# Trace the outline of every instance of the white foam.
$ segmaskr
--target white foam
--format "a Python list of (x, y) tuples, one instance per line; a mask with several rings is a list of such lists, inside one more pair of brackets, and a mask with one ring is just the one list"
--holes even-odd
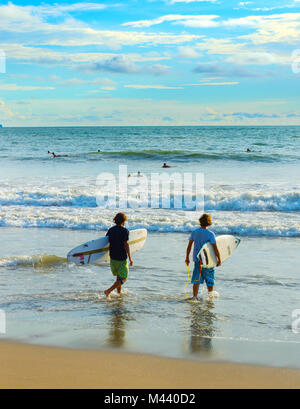
[[(206, 210), (237, 211), (247, 212), (252, 211), (266, 211), (270, 212), (289, 211), (300, 211), (300, 188), (295, 188), (283, 189), (279, 186), (273, 186), (269, 187), (253, 185), (254, 186), (229, 186), (225, 188), (222, 186), (216, 186), (206, 187), (204, 201)], [(73, 186), (71, 181), (67, 181), (61, 185), (47, 185), (31, 184), (23, 186), (18, 185), (4, 184), (0, 184), (0, 205), (5, 206), (26, 206), (75, 207), (90, 208), (97, 207), (97, 197), (99, 190), (95, 183), (86, 182), (88, 184), (81, 186)], [(133, 186), (129, 186), (128, 193), (129, 200), (128, 205), (134, 209), (139, 208), (147, 208), (151, 207), (151, 203), (159, 203), (159, 207), (162, 208), (168, 203), (168, 207), (175, 210), (182, 206), (182, 191), (172, 189), (162, 194), (160, 186), (157, 190), (152, 188), (146, 196), (141, 194), (140, 190)], [(185, 186), (185, 199), (186, 203), (190, 203), (195, 200), (195, 196), (193, 186)], [(116, 195), (117, 202), (120, 196), (117, 190)], [(188, 204), (186, 211), (190, 208)]]
[[(45, 228), (61, 228), (81, 230), (104, 231), (108, 229), (112, 224), (112, 220), (116, 210), (111, 210), (95, 208), (63, 208), (55, 207), (45, 208), (9, 206), (10, 207), (0, 207), (0, 227)], [(300, 214), (294, 213), (286, 213), (283, 219), (282, 214), (278, 213), (262, 212), (258, 213), (246, 212), (220, 212), (211, 212), (214, 223), (212, 229), (217, 234), (232, 234), (242, 236), (290, 237), (300, 237)], [(127, 209), (126, 213), (128, 217), (128, 228), (144, 228), (154, 232), (177, 232), (188, 233), (198, 226), (198, 213), (194, 212), (185, 213), (177, 211), (170, 211), (162, 209), (141, 209), (137, 210)]]

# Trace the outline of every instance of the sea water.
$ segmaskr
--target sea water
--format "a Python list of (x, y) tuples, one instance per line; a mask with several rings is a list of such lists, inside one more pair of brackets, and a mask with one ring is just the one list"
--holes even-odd
[[(295, 318), (300, 307), (300, 252), (300, 188), (299, 175), (300, 153), (300, 127), (98, 127), (78, 128), (4, 128), (0, 130), (0, 238), (0, 308), (6, 315), (6, 334), (0, 334), (0, 340), (8, 338), (34, 343), (86, 348), (118, 348), (122, 350), (196, 359), (214, 359), (300, 367), (300, 326)], [(217, 234), (234, 234), (243, 240), (234, 255), (216, 270), (216, 290), (220, 296), (209, 298), (205, 289), (201, 289), (198, 301), (188, 301), (186, 294), (191, 297), (191, 285), (186, 283), (185, 251), (190, 231), (197, 226), (198, 212), (175, 208), (171, 197), (170, 208), (152, 208), (146, 205), (126, 209), (129, 228), (148, 228), (149, 234), (145, 248), (133, 256), (134, 262), (122, 296), (113, 295), (111, 302), (104, 299), (103, 292), (113, 281), (108, 264), (80, 266), (66, 263), (66, 254), (72, 248), (86, 241), (102, 236), (111, 225), (116, 209), (97, 206), (98, 176), (106, 172), (118, 175), (120, 164), (133, 176), (139, 171), (149, 179), (153, 173), (201, 173), (204, 177), (204, 210), (211, 213), (214, 223), (211, 229)], [(53, 158), (47, 151), (69, 156)], [(160, 168), (164, 162), (172, 167), (168, 169)], [(159, 196), (159, 190), (150, 192)]]

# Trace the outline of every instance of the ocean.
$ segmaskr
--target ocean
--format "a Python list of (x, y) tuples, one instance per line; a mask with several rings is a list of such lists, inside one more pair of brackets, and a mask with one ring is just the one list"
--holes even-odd
[[(300, 154), (300, 127), (69, 127), (47, 128), (1, 128), (0, 133), (0, 159), (1, 165), (0, 188), (0, 308), (6, 316), (6, 330), (0, 337), (34, 343), (85, 348), (116, 348), (127, 351), (193, 359), (225, 360), (283, 366), (300, 367), (300, 325), (298, 321), (300, 278), (300, 187), (299, 176)], [(134, 177), (139, 171), (148, 182), (153, 175), (181, 177), (200, 174), (204, 183), (201, 208), (189, 208), (186, 203), (197, 202), (194, 181), (186, 185), (187, 200), (181, 201), (182, 191), (178, 186), (166, 192), (154, 184), (145, 196), (141, 187), (129, 186), (130, 200), (126, 209), (129, 229), (145, 227), (149, 233), (145, 248), (133, 256), (134, 262), (122, 296), (113, 296), (111, 302), (104, 299), (103, 292), (113, 281), (108, 264), (83, 266), (66, 263), (66, 254), (72, 248), (84, 242), (102, 236), (111, 225), (121, 193), (115, 189), (116, 202), (112, 201), (106, 208), (99, 206), (99, 196), (108, 197), (99, 181), (99, 175), (118, 177), (121, 167)], [(186, 301), (185, 288), (188, 273), (184, 262), (189, 232), (198, 225), (198, 219), (202, 211), (210, 212), (213, 219), (212, 230), (217, 234), (232, 234), (241, 238), (240, 246), (234, 255), (216, 270), (216, 298), (210, 299), (202, 288), (199, 301)], [(158, 200), (156, 208), (150, 207), (152, 197)], [(54, 158), (48, 151), (64, 156)], [(162, 169), (162, 163), (167, 163), (171, 168)], [(191, 285), (187, 284), (187, 291), (191, 296)]]

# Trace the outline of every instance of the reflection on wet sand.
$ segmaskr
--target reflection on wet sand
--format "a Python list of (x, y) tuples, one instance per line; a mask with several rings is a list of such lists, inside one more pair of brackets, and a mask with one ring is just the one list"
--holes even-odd
[(119, 297), (119, 298), (113, 301), (109, 306), (111, 309), (110, 314), (110, 318), (108, 324), (109, 328), (107, 340), (107, 344), (109, 347), (118, 348), (124, 347), (126, 342), (126, 325), (128, 320), (130, 320), (130, 315), (129, 311), (125, 308), (124, 303), (123, 297)]
[(217, 318), (215, 314), (212, 311), (214, 307), (214, 303), (209, 300), (202, 302), (190, 303), (191, 322), (190, 325), (190, 352), (195, 353), (202, 355), (207, 355), (211, 356), (213, 352), (212, 338), (215, 332), (214, 323)]

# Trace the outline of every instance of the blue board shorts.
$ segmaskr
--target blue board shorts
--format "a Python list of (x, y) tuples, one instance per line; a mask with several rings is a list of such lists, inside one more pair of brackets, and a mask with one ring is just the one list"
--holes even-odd
[(208, 287), (213, 287), (215, 283), (215, 279), (214, 277), (215, 273), (215, 269), (214, 267), (210, 268), (202, 268), (201, 277), (200, 276), (200, 263), (196, 262), (194, 266), (194, 268), (192, 278), (192, 284), (203, 284), (205, 280), (205, 282)]

